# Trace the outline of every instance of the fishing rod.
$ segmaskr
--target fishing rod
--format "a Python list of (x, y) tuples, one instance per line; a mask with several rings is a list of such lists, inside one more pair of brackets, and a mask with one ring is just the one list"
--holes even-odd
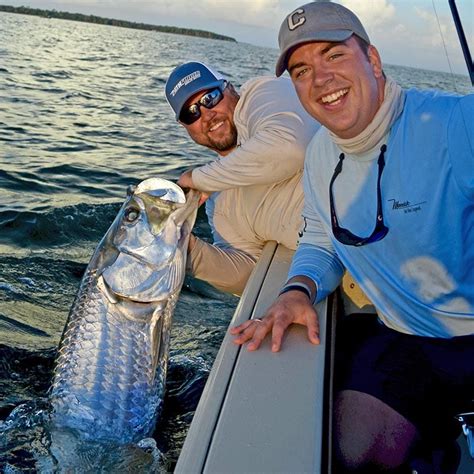
[(474, 65), (466, 37), (464, 31), (456, 4), (456, 0), (448, 0), (448, 1), (456, 28), (461, 45), (464, 56), (472, 85), (474, 86)]

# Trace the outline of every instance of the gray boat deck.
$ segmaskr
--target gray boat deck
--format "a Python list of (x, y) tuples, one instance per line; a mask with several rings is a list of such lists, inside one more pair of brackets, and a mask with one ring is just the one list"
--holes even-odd
[[(317, 346), (310, 344), (302, 327), (293, 327), (289, 332), (281, 352), (276, 354), (271, 352), (268, 339), (259, 351), (251, 353), (232, 343), (230, 335), (226, 335), (215, 362), (191, 426), (175, 471), (179, 473), (321, 472), (322, 464), (327, 464), (327, 436), (323, 439), (323, 423), (325, 409), (324, 383), (326, 366), (326, 319), (321, 317), (321, 345)], [(271, 242), (266, 247), (250, 283), (242, 297), (231, 324), (238, 324), (250, 318), (261, 316), (274, 299), (284, 281), (292, 255), (290, 250)], [(317, 306), (319, 314), (325, 316), (327, 307), (325, 302)]]
[[(330, 473), (330, 406), (331, 394), (326, 392), (331, 385), (327, 382), (331, 369), (334, 335), (332, 322), (335, 309), (325, 300), (317, 306), (320, 322), (321, 345), (315, 346), (307, 341), (305, 327), (291, 327), (280, 353), (271, 353), (269, 338), (265, 340), (261, 349), (251, 353), (232, 343), (232, 337), (227, 332), (201, 398), (175, 470), (176, 473)], [(238, 305), (231, 326), (262, 315), (275, 298), (286, 277), (292, 254), (288, 249), (271, 242), (266, 247)], [(459, 441), (463, 452), (458, 474), (474, 474), (474, 463), (468, 454), (465, 440), (462, 436)]]

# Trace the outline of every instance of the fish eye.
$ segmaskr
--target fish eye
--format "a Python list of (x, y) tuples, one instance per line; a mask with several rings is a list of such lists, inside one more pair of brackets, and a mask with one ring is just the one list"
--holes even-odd
[(138, 218), (140, 214), (140, 210), (134, 207), (129, 207), (125, 212), (125, 220), (130, 223), (133, 222), (138, 219)]

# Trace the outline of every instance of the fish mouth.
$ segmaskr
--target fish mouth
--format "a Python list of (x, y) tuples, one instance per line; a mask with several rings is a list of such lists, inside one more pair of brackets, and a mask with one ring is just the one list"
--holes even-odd
[(337, 91), (324, 95), (320, 97), (320, 101), (324, 104), (322, 105), (328, 105), (332, 106), (340, 104), (349, 91), (349, 88), (344, 88)]
[(151, 196), (157, 197), (165, 201), (176, 202), (174, 203), (184, 204), (186, 200), (183, 190), (176, 184), (161, 178), (149, 178), (141, 182), (134, 188), (133, 192), (134, 196), (143, 193), (149, 194)]

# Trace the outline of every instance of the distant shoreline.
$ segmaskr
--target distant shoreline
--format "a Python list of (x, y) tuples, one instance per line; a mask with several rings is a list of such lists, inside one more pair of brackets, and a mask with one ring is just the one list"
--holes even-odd
[(33, 8), (21, 6), (17, 7), (6, 5), (0, 5), (0, 11), (11, 13), (23, 14), (43, 17), (48, 18), (64, 19), (68, 20), (122, 27), (136, 29), (176, 34), (221, 40), (226, 41), (236, 42), (235, 38), (203, 30), (185, 28), (170, 26), (163, 26), (106, 18), (93, 15), (87, 15), (83, 14)]

